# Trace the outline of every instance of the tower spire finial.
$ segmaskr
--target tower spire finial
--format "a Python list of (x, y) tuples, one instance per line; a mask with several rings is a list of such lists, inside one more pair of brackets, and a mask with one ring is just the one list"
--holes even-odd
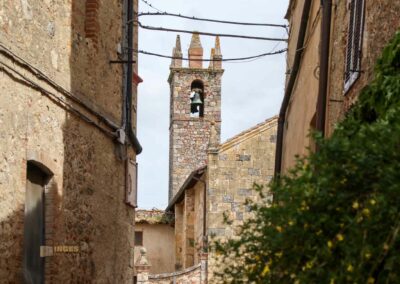
[(176, 48), (176, 52), (180, 52), (180, 53), (182, 52), (181, 48), (181, 44), (180, 35), (177, 35), (176, 39), (176, 43), (175, 48)]
[(175, 67), (179, 68), (182, 67), (182, 53), (181, 46), (180, 35), (177, 35), (176, 39), (176, 43), (174, 48), (173, 49), (172, 56), (173, 58), (171, 62), (171, 67)]
[(215, 43), (215, 55), (222, 55), (221, 53), (220, 40), (219, 36), (216, 36)]
[(215, 48), (213, 48), (211, 49), (210, 60), (209, 67), (211, 70), (214, 66), (213, 61), (215, 54)]
[(192, 68), (202, 68), (203, 50), (201, 43), (199, 34), (195, 31), (192, 35), (192, 37), (188, 53), (189, 55), (189, 67)]
[(221, 69), (222, 67), (222, 55), (221, 51), (220, 40), (219, 36), (216, 36), (215, 43), (215, 51), (212, 57), (213, 61), (213, 68), (216, 69)]

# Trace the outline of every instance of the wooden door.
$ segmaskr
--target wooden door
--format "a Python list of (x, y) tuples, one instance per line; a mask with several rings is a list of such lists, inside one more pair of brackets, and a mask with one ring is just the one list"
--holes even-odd
[(47, 176), (40, 168), (32, 164), (28, 163), (27, 174), (27, 181), (24, 226), (24, 254), (23, 271), (25, 283), (30, 283), (39, 284), (44, 283), (44, 258), (40, 258), (40, 246), (45, 244), (44, 207), (44, 188)]

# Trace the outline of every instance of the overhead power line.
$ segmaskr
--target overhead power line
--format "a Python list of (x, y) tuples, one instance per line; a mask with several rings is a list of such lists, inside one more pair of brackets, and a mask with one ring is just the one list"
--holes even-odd
[(135, 52), (147, 55), (171, 59), (179, 59), (187, 61), (196, 61), (211, 62), (209, 61), (218, 62), (240, 61), (259, 58), (267, 56), (275, 55), (283, 53), (287, 51), (287, 49), (282, 49), (277, 51), (264, 53), (252, 56), (235, 58), (229, 58), (217, 60), (213, 59), (192, 59), (181, 57), (171, 56), (155, 53), (142, 50), (132, 49)]
[(187, 16), (179, 14), (164, 12), (158, 12), (154, 13), (148, 12), (141, 12), (143, 13), (138, 13), (138, 17), (143, 16), (167, 16), (176, 17), (193, 20), (219, 23), (228, 24), (238, 25), (253, 26), (259, 26), (276, 27), (285, 28), (285, 29), (289, 26), (285, 25), (277, 24), (263, 23), (259, 23), (239, 22), (234, 21), (218, 20), (205, 18), (201, 18), (192, 16)]
[(148, 6), (159, 12), (163, 12), (161, 10), (153, 6), (152, 4), (145, 0), (140, 0)]
[(159, 31), (173, 32), (184, 33), (192, 34), (196, 33), (200, 35), (212, 36), (227, 37), (235, 38), (250, 39), (258, 40), (273, 41), (278, 41), (287, 42), (287, 39), (277, 38), (262, 37), (250, 36), (243, 35), (225, 34), (214, 33), (206, 32), (202, 32), (185, 30), (175, 29), (160, 27), (147, 26), (142, 24), (138, 21), (134, 21), (138, 23), (139, 27), (143, 28), (143, 29)]

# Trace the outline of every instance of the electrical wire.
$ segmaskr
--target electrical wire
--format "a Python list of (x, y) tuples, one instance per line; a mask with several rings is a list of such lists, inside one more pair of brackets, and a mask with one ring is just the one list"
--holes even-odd
[(29, 63), (25, 60), (14, 53), (0, 42), (0, 48), (1, 46), (0, 52), (4, 54), (12, 60), (21, 66), (27, 69), (35, 75), (39, 80), (43, 80), (50, 84), (53, 88), (84, 108), (95, 116), (110, 128), (115, 130), (120, 127), (100, 113), (96, 111), (89, 106), (77, 97), (71, 93), (55, 82), (47, 76), (40, 70)]
[[(21, 81), (26, 85), (40, 92), (48, 97), (57, 104), (62, 106), (68, 111), (76, 115), (86, 122), (96, 127), (108, 136), (114, 138), (118, 135), (114, 132), (106, 130), (81, 112), (76, 109), (64, 99), (61, 98), (40, 86), (10, 66), (0, 61), (0, 69), (6, 73), (11, 77), (16, 80)], [(19, 78), (14, 75), (15, 73)]]
[(153, 6), (152, 4), (145, 0), (140, 0), (148, 6), (159, 12), (163, 12), (161, 10)]
[(139, 21), (135, 21), (141, 28), (149, 30), (161, 31), (172, 32), (182, 33), (195, 34), (210, 36), (229, 37), (233, 38), (250, 39), (258, 40), (273, 41), (280, 41), (287, 42), (287, 39), (278, 38), (260, 37), (241, 35), (226, 34), (222, 34), (206, 32), (191, 31), (187, 30), (174, 29), (159, 27), (148, 26), (144, 25)]
[(150, 13), (152, 12), (144, 12), (137, 14), (138, 17), (143, 16), (167, 16), (176, 17), (193, 20), (219, 23), (228, 24), (238, 25), (251, 26), (259, 26), (276, 27), (285, 28), (285, 29), (289, 26), (285, 25), (275, 24), (263, 23), (259, 23), (239, 22), (234, 21), (218, 20), (205, 18), (201, 18), (192, 16), (187, 16), (179, 14), (174, 13), (162, 12)]
[(187, 61), (191, 61), (216, 62), (240, 61), (253, 59), (260, 58), (266, 56), (274, 55), (283, 53), (287, 51), (287, 49), (286, 48), (277, 51), (259, 54), (257, 55), (245, 57), (236, 58), (218, 59), (191, 59), (182, 57), (172, 56), (165, 55), (146, 51), (143, 50), (131, 49), (135, 52), (147, 55), (153, 56), (170, 59), (178, 59)]

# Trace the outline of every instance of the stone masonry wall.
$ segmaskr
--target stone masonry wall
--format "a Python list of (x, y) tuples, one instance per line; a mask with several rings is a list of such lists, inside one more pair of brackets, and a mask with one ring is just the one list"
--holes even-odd
[(345, 61), (348, 27), (350, 11), (344, 0), (334, 7), (332, 15), (333, 19), (331, 39), (331, 57), (330, 76), (328, 106), (327, 119), (328, 123), (327, 127), (328, 133), (332, 133), (336, 124), (355, 101), (363, 87), (370, 82), (373, 77), (374, 66), (384, 47), (400, 28), (400, 2), (388, 0), (375, 0), (373, 1), (365, 1), (365, 18), (361, 58), (361, 70), (360, 77), (346, 94), (344, 94), (344, 83)]
[[(221, 117), (221, 77), (224, 70), (206, 69), (172, 68), (169, 80), (171, 88), (170, 131), (170, 169), (169, 200), (175, 195), (191, 172), (205, 164), (207, 158), (206, 154), (210, 135), (210, 127), (211, 121), (215, 121), (219, 141)], [(201, 80), (204, 85), (204, 95), (205, 99), (204, 114), (204, 118), (194, 118), (190, 117), (190, 101), (189, 94), (191, 90), (191, 85), (194, 80)]]
[(184, 204), (183, 227), (183, 236), (182, 241), (183, 241), (182, 245), (183, 251), (183, 261), (182, 259), (183, 268), (187, 268), (194, 265), (194, 253), (195, 255), (194, 246), (194, 226), (195, 210), (194, 212), (195, 206), (195, 194), (194, 189), (189, 189), (185, 193), (184, 200)]
[[(273, 176), (274, 169), (277, 123), (277, 118), (274, 117), (235, 137), (222, 144), (217, 152), (210, 152), (209, 157), (208, 182), (207, 227), (209, 240), (215, 239), (224, 240), (231, 238), (237, 237), (239, 233), (238, 227), (243, 224), (243, 221), (253, 215), (245, 204), (246, 199), (256, 200), (260, 197), (253, 189), (253, 184), (255, 183), (266, 186)], [(209, 280), (211, 284), (213, 271), (217, 270), (221, 264), (217, 262), (217, 256), (210, 251), (208, 259), (208, 264)], [(223, 221), (223, 215), (225, 212), (233, 225), (226, 225)]]
[(183, 284), (189, 283), (192, 284), (202, 284), (207, 282), (203, 281), (202, 280), (201, 265), (199, 264), (182, 271), (167, 274), (149, 275), (149, 279), (148, 284), (172, 284), (170, 283)]
[[(40, 1), (22, 0), (18, 1), (1, 1), (0, 6), (0, 96), (0, 215), (0, 278), (3, 283), (21, 283), (26, 175), (27, 161), (31, 160), (43, 164), (54, 173), (45, 191), (46, 246), (78, 246), (79, 253), (60, 253), (45, 258), (46, 283), (128, 283), (133, 277), (133, 264), (134, 209), (125, 204), (125, 177), (124, 162), (118, 159), (115, 153), (117, 149), (109, 127), (87, 110), (67, 97), (66, 93), (70, 94), (84, 102), (117, 126), (121, 123), (122, 65), (109, 64), (109, 60), (117, 58), (117, 46), (121, 43), (122, 1), (109, 1), (46, 0)], [(90, 21), (86, 21), (88, 2), (95, 2), (98, 24), (95, 28), (97, 44), (93, 42), (93, 36), (86, 37)], [(38, 75), (27, 65), (17, 64), (14, 58), (3, 51), (7, 48), (17, 56), (38, 69), (60, 87), (56, 87)], [(93, 122), (88, 122), (73, 110), (78, 110)], [(27, 79), (44, 89), (39, 91), (30, 84)], [(134, 151), (128, 150), (128, 158), (135, 159)]]

